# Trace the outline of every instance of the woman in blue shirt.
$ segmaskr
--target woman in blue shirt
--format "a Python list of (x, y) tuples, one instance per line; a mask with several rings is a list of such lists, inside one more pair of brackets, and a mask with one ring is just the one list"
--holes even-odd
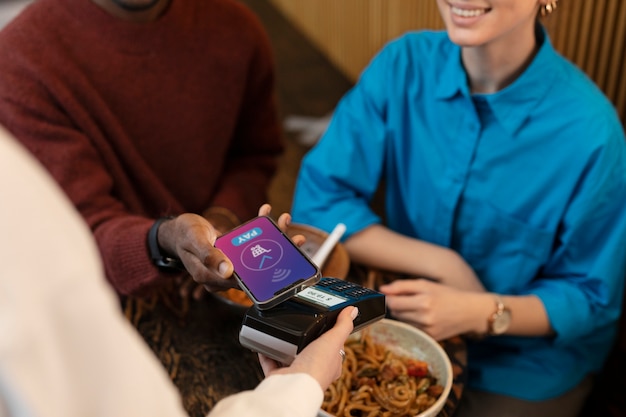
[[(590, 388), (592, 374), (600, 369), (615, 337), (626, 265), (626, 145), (623, 128), (611, 104), (585, 74), (555, 51), (538, 18), (542, 11), (552, 11), (557, 3), (547, 0), (495, 0), (474, 2), (437, 0), (447, 31), (410, 33), (388, 44), (372, 61), (354, 88), (340, 101), (324, 138), (303, 160), (294, 198), (293, 221), (308, 223), (329, 231), (340, 221), (347, 225), (344, 243), (354, 261), (412, 276), (383, 287), (391, 315), (425, 330), (438, 340), (461, 334), (480, 334), (468, 342), (469, 383), (458, 411), (460, 416), (576, 416)], [(371, 200), (380, 185), (384, 184), (385, 222), (370, 208)], [(440, 281), (418, 279), (426, 276)]]

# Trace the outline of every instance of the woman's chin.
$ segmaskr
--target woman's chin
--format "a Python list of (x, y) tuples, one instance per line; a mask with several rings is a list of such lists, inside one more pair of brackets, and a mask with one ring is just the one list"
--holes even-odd
[(448, 35), (451, 41), (455, 44), (461, 47), (476, 47), (484, 45), (486, 42), (485, 36), (480, 36), (475, 33), (470, 33), (466, 30), (453, 30), (448, 30)]

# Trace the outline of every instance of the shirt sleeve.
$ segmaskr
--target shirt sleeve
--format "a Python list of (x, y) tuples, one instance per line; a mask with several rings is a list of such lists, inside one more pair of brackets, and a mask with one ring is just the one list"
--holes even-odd
[(323, 393), (319, 384), (314, 378), (307, 374), (296, 374), (274, 375), (267, 378), (259, 384), (255, 390), (246, 391), (228, 397), (220, 401), (210, 413), (208, 417), (237, 417), (251, 414), (253, 409), (255, 417), (313, 417), (317, 415), (323, 400)]
[(58, 186), (29, 154), (10, 143), (0, 130), (0, 166), (12, 175), (0, 177), (3, 202), (0, 206), (0, 223), (4, 236), (0, 243), (0, 258), (3, 268), (0, 280), (0, 415), (31, 415), (43, 417), (124, 416), (182, 417), (186, 415), (180, 397), (164, 369), (119, 310), (118, 300), (104, 278), (99, 254), (89, 229)]
[(382, 81), (388, 70), (388, 61), (390, 53), (388, 48), (378, 54), (361, 75), (359, 82), (344, 96), (337, 106), (327, 130), (316, 146), (303, 158), (294, 194), (292, 213), (294, 221), (313, 225), (330, 232), (339, 221), (346, 225), (345, 239), (372, 224), (381, 222), (379, 216), (370, 208), (370, 204), (378, 188), (384, 173), (384, 159), (386, 136), (386, 106), (387, 94)]
[[(112, 149), (104, 136), (97, 132), (77, 128), (65, 110), (57, 105), (57, 100), (50, 97), (43, 80), (47, 78), (40, 70), (21, 66), (23, 59), (7, 60), (2, 61), (1, 70), (7, 75), (5, 82), (0, 84), (0, 121), (47, 169), (52, 176), (60, 185), (91, 228), (101, 252), (107, 277), (119, 293), (130, 294), (151, 283), (168, 280), (173, 278), (162, 273), (153, 265), (148, 255), (146, 240), (148, 231), (154, 220), (144, 215), (132, 214), (144, 212), (144, 208), (129, 183), (117, 184), (98, 149)], [(182, 209), (179, 205), (172, 205), (170, 212), (164, 214), (180, 213)], [(67, 99), (65, 106), (80, 106), (79, 101)], [(79, 109), (81, 115), (89, 112), (84, 109)], [(164, 193), (157, 191), (164, 198)]]
[[(626, 150), (623, 133), (617, 125), (609, 135), (611, 139), (590, 158), (586, 171), (566, 211), (553, 255), (527, 291), (540, 297), (545, 305), (551, 324), (557, 335), (555, 343), (569, 344), (589, 334), (615, 331), (613, 326), (620, 314), (626, 269), (626, 185)], [(613, 126), (608, 123), (604, 126)]]

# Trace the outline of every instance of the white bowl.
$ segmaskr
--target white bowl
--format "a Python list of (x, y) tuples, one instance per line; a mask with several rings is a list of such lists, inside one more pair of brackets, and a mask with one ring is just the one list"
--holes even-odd
[[(368, 327), (374, 342), (387, 345), (389, 350), (400, 355), (425, 361), (429, 364), (431, 373), (437, 378), (438, 383), (444, 387), (442, 394), (430, 408), (416, 415), (416, 417), (435, 417), (443, 408), (451, 391), (453, 380), (452, 366), (449, 357), (439, 343), (424, 332), (408, 324), (399, 321), (388, 319), (383, 319)], [(320, 410), (317, 417), (334, 417), (324, 411)], [(358, 333), (356, 333), (350, 337), (358, 337)]]

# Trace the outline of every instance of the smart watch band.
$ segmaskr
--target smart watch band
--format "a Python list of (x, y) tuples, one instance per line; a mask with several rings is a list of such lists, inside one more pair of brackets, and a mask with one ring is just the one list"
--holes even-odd
[(156, 220), (149, 230), (147, 238), (147, 242), (149, 254), (152, 261), (156, 266), (163, 270), (171, 272), (185, 270), (183, 263), (178, 259), (163, 253), (158, 243), (158, 229), (163, 222), (174, 218), (174, 216), (168, 216), (166, 217), (162, 217)]

